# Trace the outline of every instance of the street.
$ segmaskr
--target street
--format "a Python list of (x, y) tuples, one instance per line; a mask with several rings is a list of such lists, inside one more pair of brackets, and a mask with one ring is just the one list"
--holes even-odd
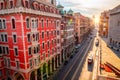
[[(87, 68), (87, 71), (85, 71), (85, 75), (90, 76), (88, 77), (92, 78), (92, 74), (93, 68), (94, 63), (90, 65), (88, 65), (87, 61), (87, 58), (90, 51), (93, 51), (94, 52), (96, 48), (95, 48), (94, 44), (95, 46), (95, 40), (94, 36), (95, 36), (97, 31), (95, 29), (90, 37), (94, 37), (92, 38), (88, 38), (82, 43), (81, 48), (80, 48), (78, 53), (71, 59), (70, 60), (67, 65), (64, 65), (59, 72), (54, 78), (54, 80), (81, 80), (80, 77), (83, 73), (84, 75), (83, 70), (86, 68)], [(89, 66), (87, 67), (83, 67), (86, 65), (87, 65)], [(83, 77), (82, 79), (84, 79)]]

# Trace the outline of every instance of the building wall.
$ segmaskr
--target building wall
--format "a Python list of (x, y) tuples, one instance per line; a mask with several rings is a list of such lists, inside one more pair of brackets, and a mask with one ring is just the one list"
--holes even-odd
[(113, 45), (112, 46), (120, 48), (120, 13), (116, 13), (118, 14), (112, 14), (110, 15), (109, 26), (109, 39), (108, 37), (109, 41), (109, 44)]
[[(0, 72), (2, 69), (2, 75), (0, 75), (0, 79), (2, 78), (7, 79), (8, 77), (14, 80), (15, 79), (17, 79), (15, 77), (19, 78), (19, 77), (23, 79), (24, 80), (29, 80), (33, 71), (40, 69), (40, 67), (43, 67), (43, 64), (46, 64), (53, 59), (53, 60), (52, 65), (53, 63), (56, 67), (56, 63), (61, 62), (56, 57), (61, 51), (60, 38), (61, 40), (60, 33), (60, 20), (61, 16), (59, 14), (59, 10), (54, 6), (56, 5), (44, 3), (45, 5), (40, 1), (34, 0), (34, 2), (30, 2), (30, 0), (27, 0), (28, 4), (23, 0), (13, 0), (13, 5), (7, 5), (11, 2), (8, 1), (0, 1), (1, 4), (1, 2), (4, 4), (3, 9), (0, 4), (0, 8), (3, 10), (0, 10), (0, 21), (1, 19), (0, 28), (0, 47), (2, 47), (2, 53), (0, 53)], [(6, 35), (7, 42), (2, 41), (3, 37), (2, 39), (3, 33), (5, 37)], [(16, 43), (13, 42), (13, 37), (14, 33), (16, 36)], [(14, 19), (15, 29), (12, 29), (13, 25), (12, 24), (12, 19)], [(18, 48), (18, 55), (15, 55), (15, 51), (14, 48)], [(4, 22), (5, 24), (6, 29), (1, 28), (1, 24), (3, 28)], [(35, 73), (35, 80), (37, 80), (37, 73)], [(30, 41), (28, 41), (28, 33), (30, 36)], [(29, 20), (29, 23), (27, 24), (26, 18), (27, 19)], [(4, 54), (4, 46), (6, 50)], [(48, 74), (46, 71), (45, 73), (45, 75), (46, 73), (48, 78)], [(29, 25), (29, 28), (27, 28), (27, 25)], [(48, 45), (48, 41), (49, 43), (49, 48)], [(43, 42), (44, 44), (44, 49), (43, 46)], [(43, 79), (43, 76), (40, 77)], [(44, 39), (42, 36), (44, 35)], [(29, 48), (31, 48), (30, 50), (29, 52)], [(41, 73), (44, 75), (42, 71)], [(57, 60), (54, 59), (55, 57)], [(52, 66), (53, 68), (55, 67), (53, 66)], [(23, 5), (26, 4), (28, 5)], [(40, 9), (39, 7), (40, 4)], [(58, 35), (57, 33), (58, 31)], [(4, 60), (4, 64), (3, 62)], [(17, 65), (18, 63), (18, 67)]]
[(109, 24), (108, 37), (108, 46), (116, 50), (120, 51), (120, 5), (118, 5), (118, 6), (111, 10), (110, 11), (110, 15)]

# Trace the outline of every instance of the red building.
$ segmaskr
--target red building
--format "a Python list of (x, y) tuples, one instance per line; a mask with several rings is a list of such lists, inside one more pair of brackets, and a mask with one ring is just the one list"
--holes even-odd
[(61, 16), (59, 15), (59, 11), (56, 7), (56, 0), (1, 0), (0, 3), (0, 80), (45, 80), (58, 68), (61, 63), (61, 57), (60, 53), (61, 49), (60, 40), (60, 20)]
[(75, 19), (73, 15), (73, 12), (70, 8), (69, 11), (62, 10), (65, 8), (60, 4), (57, 5), (59, 6), (57, 6), (60, 11), (61, 17), (62, 15), (61, 24), (61, 56), (63, 64), (65, 61), (65, 63), (68, 62), (69, 58), (72, 56), (73, 56), (75, 49), (74, 50), (75, 46), (75, 40), (74, 36), (75, 32), (74, 34), (75, 29), (74, 31), (75, 25)]

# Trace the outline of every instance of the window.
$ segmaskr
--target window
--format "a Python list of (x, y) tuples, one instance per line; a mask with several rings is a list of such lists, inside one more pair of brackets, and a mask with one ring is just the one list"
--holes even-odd
[(33, 41), (35, 41), (35, 34), (33, 34), (32, 37)]
[(54, 31), (54, 35), (56, 36), (56, 31)]
[(13, 6), (13, 1), (10, 1), (10, 8), (14, 7)]
[(32, 28), (34, 28), (34, 20), (32, 20)]
[(0, 70), (0, 78), (2, 75), (2, 70)]
[(42, 29), (44, 26), (44, 20), (42, 18), (41, 23)]
[(48, 57), (50, 57), (50, 51), (48, 51)]
[(30, 21), (28, 17), (26, 20), (26, 24), (27, 28), (30, 28)]
[(2, 46), (0, 46), (0, 54), (2, 54)]
[(54, 0), (51, 0), (51, 4), (54, 4)]
[(39, 33), (37, 33), (36, 36), (36, 41), (40, 40), (39, 39)]
[(46, 25), (47, 23), (47, 28), (49, 23), (48, 22), (48, 19)]
[(7, 42), (8, 41), (7, 36), (7, 34), (1, 34), (1, 38), (2, 42)]
[(37, 48), (37, 53), (39, 53), (40, 49), (40, 45), (38, 45)]
[(57, 35), (59, 35), (59, 31), (57, 31)]
[(48, 49), (50, 46), (49, 41), (47, 43), (48, 45)]
[(10, 48), (6, 47), (6, 53), (9, 54), (9, 49)]
[(5, 34), (5, 42), (9, 41), (7, 39), (7, 34)]
[(40, 45), (38, 43), (38, 52), (40, 52)]
[(54, 45), (53, 39), (52, 41), (52, 45)]
[(30, 34), (27, 34), (27, 35), (28, 42), (32, 41), (30, 39)]
[(47, 37), (49, 37), (49, 32), (47, 30)]
[(16, 34), (14, 34), (13, 37), (14, 44), (15, 43), (17, 42)]
[(29, 8), (29, 6), (28, 3), (29, 5), (28, 1), (25, 1), (26, 8)]
[(57, 22), (57, 27), (61, 26), (60, 25), (58, 21)]
[(7, 65), (7, 61), (5, 57), (4, 59), (4, 65), (6, 66)]
[(29, 47), (28, 50), (29, 55), (31, 55), (31, 47)]
[(14, 48), (14, 52), (17, 57), (18, 55), (18, 48)]
[(3, 45), (3, 54), (5, 54), (5, 47)]
[(44, 38), (44, 32), (42, 32), (42, 38)]
[(6, 29), (6, 22), (7, 21), (3, 20), (3, 28)]
[(42, 43), (42, 49), (46, 48), (44, 47), (44, 43)]
[(12, 19), (12, 28), (15, 29), (15, 19)]
[(32, 68), (32, 58), (30, 61), (30, 68)]
[(34, 54), (38, 53), (36, 51), (36, 47), (34, 47)]
[(2, 29), (2, 21), (0, 19), (0, 29)]
[(10, 59), (7, 59), (7, 67), (10, 67)]
[(1, 9), (5, 8), (4, 7), (3, 3), (1, 3)]
[(16, 68), (19, 69), (20, 68), (19, 63), (19, 61), (16, 61)]
[(4, 42), (4, 37), (2, 33), (1, 36), (2, 42)]
[(38, 28), (38, 19), (36, 19), (36, 28)]

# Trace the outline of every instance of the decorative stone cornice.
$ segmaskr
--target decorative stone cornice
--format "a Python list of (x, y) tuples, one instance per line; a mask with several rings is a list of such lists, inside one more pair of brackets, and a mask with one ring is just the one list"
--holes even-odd
[(39, 15), (48, 16), (52, 17), (61, 18), (61, 15), (53, 13), (52, 13), (41, 11), (30, 9), (28, 9), (23, 7), (20, 7), (16, 8), (8, 9), (0, 10), (0, 15), (8, 14), (17, 13), (26, 13)]

